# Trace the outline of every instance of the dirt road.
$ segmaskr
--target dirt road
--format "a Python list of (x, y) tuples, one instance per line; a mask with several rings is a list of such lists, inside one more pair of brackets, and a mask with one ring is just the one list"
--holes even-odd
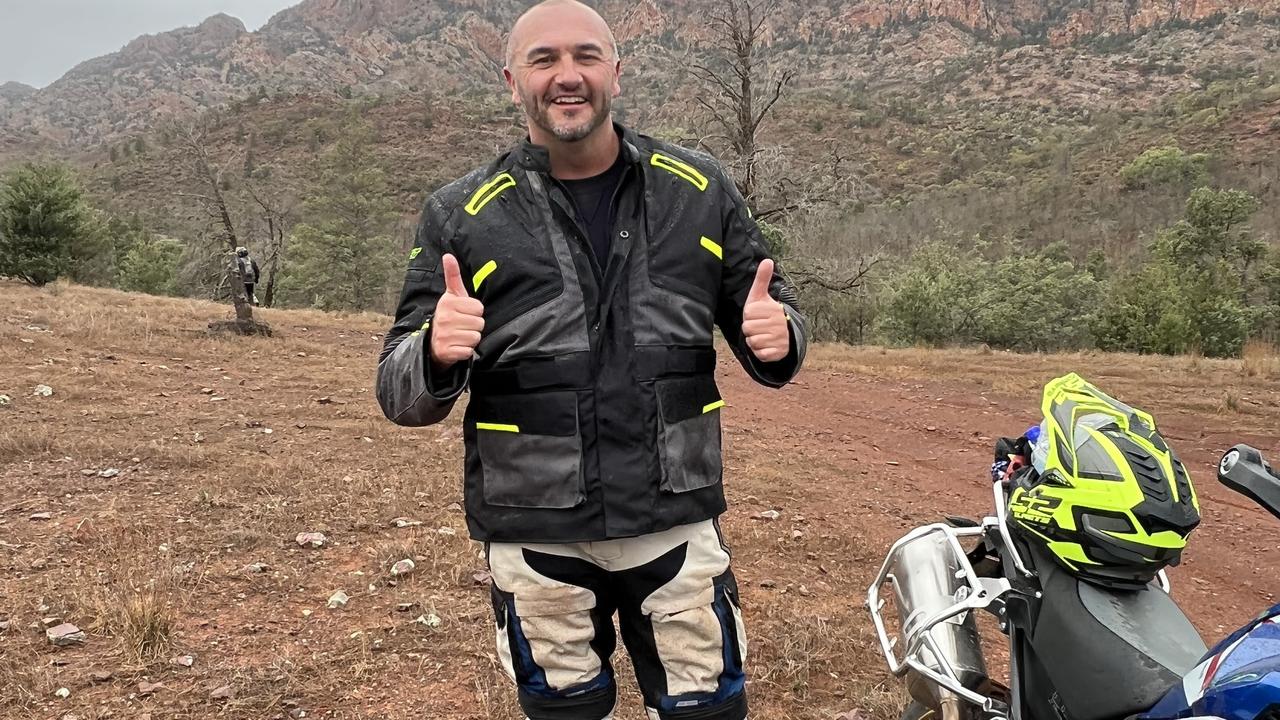
[[(265, 311), (281, 337), (249, 340), (206, 337), (203, 325), (225, 313), (214, 305), (75, 288), (30, 289), (3, 285), (0, 296), (0, 391), (14, 400), (0, 412), (0, 619), (0, 717), (138, 718), (411, 717), (474, 719), (518, 717), (494, 657), (483, 563), (466, 535), (459, 505), (460, 433), (455, 419), (437, 428), (405, 430), (383, 420), (371, 396), (372, 374), (385, 318)], [(1075, 369), (1116, 395), (1153, 412), (1193, 472), (1206, 516), (1183, 565), (1172, 573), (1175, 592), (1206, 637), (1218, 637), (1271, 601), (1280, 549), (1280, 524), (1215, 484), (1211, 468), (1223, 448), (1244, 439), (1279, 457), (1275, 407), (1280, 371), (1271, 364), (1095, 355), (1019, 356), (971, 351), (896, 351), (819, 346), (797, 384), (779, 392), (753, 386), (730, 359), (721, 362), (729, 510), (725, 518), (748, 615), (754, 715), (770, 719), (830, 718), (858, 709), (871, 718), (896, 717), (901, 697), (874, 649), (861, 597), (888, 544), (908, 528), (944, 514), (990, 514), (987, 474), (992, 437), (1020, 431), (1033, 421), (1040, 383)], [(54, 649), (41, 626), (56, 619), (74, 623), (89, 634), (83, 645)], [(619, 720), (639, 720), (638, 700), (626, 690)], [(390, 576), (391, 564), (413, 557), (418, 569), (405, 579)], [(324, 547), (299, 547), (300, 532), (324, 532)], [(338, 589), (351, 597), (341, 610), (326, 607)], [(50, 398), (32, 394), (37, 383), (54, 388)], [(190, 654), (192, 667), (170, 662)]]

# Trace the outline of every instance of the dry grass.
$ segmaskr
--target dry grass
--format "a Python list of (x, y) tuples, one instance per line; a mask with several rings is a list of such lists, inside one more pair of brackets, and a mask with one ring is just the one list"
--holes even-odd
[[(1261, 424), (1269, 420), (1273, 405), (1269, 399), (1280, 392), (1280, 357), (1270, 345), (1251, 342), (1243, 359), (1212, 359), (1193, 354), (1182, 356), (1151, 356), (1089, 351), (1051, 354), (986, 353), (979, 349), (957, 348), (938, 350), (819, 345), (811, 351), (806, 367), (896, 382), (920, 382), (940, 378), (967, 387), (980, 399), (989, 395), (1025, 398), (1034, 402), (1046, 380), (1068, 372), (1077, 372), (1109, 392), (1139, 406), (1154, 406), (1211, 416), (1224, 410), (1245, 415)], [(1228, 404), (1227, 396), (1236, 398)]]
[(1269, 342), (1258, 340), (1252, 340), (1245, 344), (1242, 355), (1241, 368), (1243, 375), (1249, 378), (1274, 379), (1280, 376), (1280, 348)]
[(175, 614), (170, 601), (152, 588), (114, 595), (115, 607), (110, 609), (107, 621), (108, 630), (121, 641), (129, 655), (140, 662), (144, 662), (167, 657), (172, 645)]

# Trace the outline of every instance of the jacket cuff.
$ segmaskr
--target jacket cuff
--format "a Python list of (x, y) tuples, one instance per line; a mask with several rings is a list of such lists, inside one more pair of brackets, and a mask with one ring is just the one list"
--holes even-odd
[(427, 328), (409, 333), (379, 365), (377, 389), (378, 399), (385, 415), (396, 424), (415, 427), (433, 424), (447, 417), (456, 399), (465, 389), (470, 376), (470, 363), (460, 364), (445, 373), (436, 373), (442, 377), (432, 377), (429, 358), (429, 324)]
[(474, 359), (456, 363), (443, 372), (434, 369), (430, 356), (430, 348), (431, 328), (421, 334), (424, 378), (425, 377), (427, 394), (437, 401), (444, 402), (452, 402), (458, 398), (468, 386)]

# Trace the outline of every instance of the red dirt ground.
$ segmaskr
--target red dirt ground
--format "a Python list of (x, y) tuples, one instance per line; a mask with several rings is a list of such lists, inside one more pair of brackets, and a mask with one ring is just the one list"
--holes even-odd
[[(0, 284), (0, 392), (14, 398), (0, 413), (0, 620), (0, 718), (65, 718), (330, 717), (517, 718), (494, 657), (482, 563), (458, 513), (460, 437), (455, 417), (439, 427), (406, 431), (383, 420), (370, 391), (385, 317), (277, 311), (261, 313), (282, 335), (273, 339), (209, 338), (201, 329), (226, 311), (215, 305), (61, 286), (40, 291)], [(895, 718), (903, 698), (874, 647), (862, 598), (887, 546), (912, 526), (949, 514), (991, 514), (987, 469), (993, 437), (1019, 432), (1035, 419), (1039, 385), (1057, 374), (1077, 370), (1113, 394), (1152, 412), (1193, 473), (1205, 517), (1182, 566), (1171, 572), (1176, 597), (1208, 640), (1216, 639), (1274, 601), (1280, 523), (1218, 485), (1211, 472), (1221, 452), (1235, 442), (1248, 441), (1277, 457), (1279, 369), (1271, 354), (1235, 361), (1083, 354), (1057, 356), (819, 346), (796, 385), (778, 392), (753, 385), (729, 357), (721, 360), (729, 511), (724, 519), (747, 609), (754, 717), (827, 719), (858, 709), (868, 718)], [(57, 616), (90, 633), (81, 647), (54, 649), (44, 640), (41, 618)], [(416, 557), (419, 571), (394, 585), (387, 568), (402, 557)], [(331, 538), (324, 549), (299, 549), (293, 536), (315, 529)], [(635, 692), (625, 690), (618, 718), (640, 719)], [(338, 588), (352, 595), (346, 610), (328, 610), (325, 601)], [(390, 525), (398, 516), (425, 523), (402, 530)], [(52, 398), (33, 397), (37, 382), (54, 387)], [(190, 669), (168, 659), (189, 653), (197, 659)], [(255, 561), (270, 566), (258, 575), (242, 570)], [(782, 512), (777, 521), (757, 519), (766, 508)], [(86, 471), (119, 468), (110, 479)], [(437, 615), (438, 628), (414, 621)], [(231, 697), (210, 696), (225, 685)]]

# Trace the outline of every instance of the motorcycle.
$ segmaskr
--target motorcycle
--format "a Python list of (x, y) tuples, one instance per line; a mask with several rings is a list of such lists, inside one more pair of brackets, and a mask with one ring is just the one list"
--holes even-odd
[[(867, 596), (867, 605), (891, 673), (905, 681), (912, 700), (902, 713), (902, 720), (1025, 720), (1163, 720), (1207, 716), (1238, 720), (1280, 720), (1280, 604), (1271, 608), (1209, 650), (1169, 593), (1168, 579), (1162, 569), (1154, 582), (1139, 590), (1118, 590), (1079, 579), (1010, 529), (1008, 485), (993, 481), (994, 516), (978, 521), (949, 516), (946, 522), (916, 528), (893, 544)], [(1216, 475), (1225, 486), (1246, 495), (1280, 519), (1280, 479), (1255, 448), (1239, 444), (1223, 455)], [(1007, 685), (993, 678), (987, 667), (975, 615), (989, 612), (1008, 643)], [(891, 634), (886, 610), (892, 601), (898, 625)]]

